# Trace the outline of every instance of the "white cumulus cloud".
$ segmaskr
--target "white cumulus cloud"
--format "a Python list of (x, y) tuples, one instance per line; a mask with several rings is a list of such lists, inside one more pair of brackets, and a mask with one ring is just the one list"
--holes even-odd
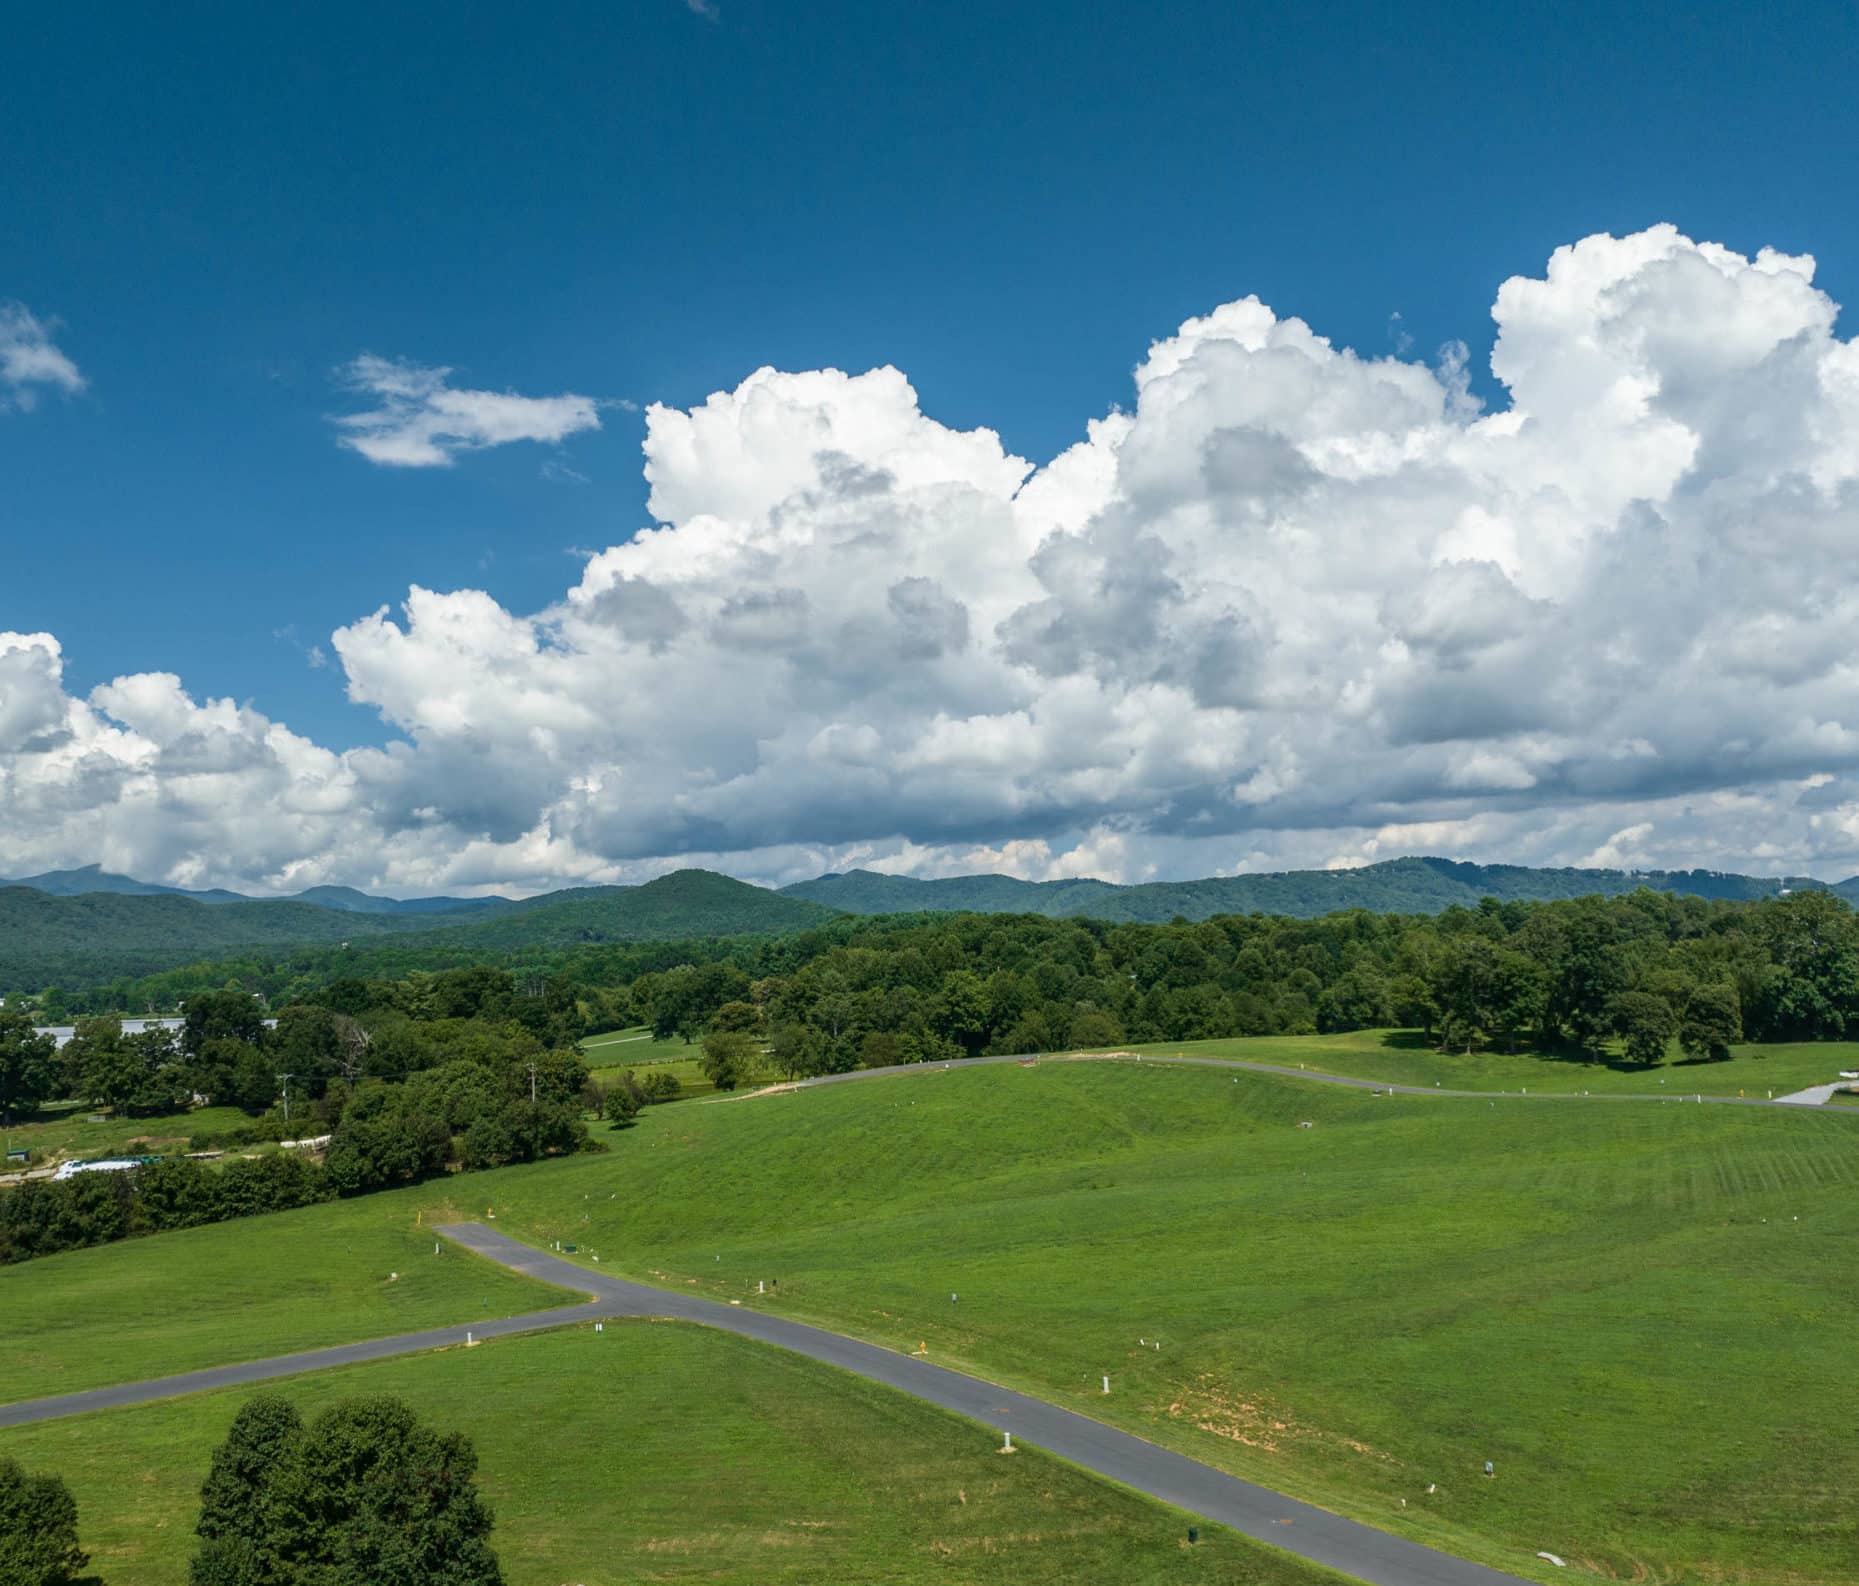
[[(389, 745), (334, 755), (229, 701), (195, 702), (165, 674), (68, 696), (50, 636), (0, 638), (0, 868), (99, 859), (138, 872), (280, 887), (328, 879), (409, 890), (629, 879), (693, 861), (778, 880), (856, 864), (932, 875), (980, 869), (1130, 879), (1364, 862), (1419, 851), (1498, 860), (1850, 872), (1859, 868), (1859, 581), (1859, 355), (1805, 257), (1738, 253), (1661, 228), (1577, 242), (1497, 291), (1492, 369), (1507, 398), (1483, 412), (1469, 394), (1464, 355), (1361, 357), (1249, 297), (1190, 320), (1142, 356), (1129, 406), (1088, 422), (1076, 444), (1040, 468), (1008, 452), (994, 432), (939, 424), (899, 370), (758, 372), (692, 409), (648, 408), (643, 456), (654, 525), (588, 558), (577, 582), (541, 611), (509, 611), (483, 591), (416, 589), (331, 636), (350, 694), (393, 727)], [(444, 461), (447, 445), (570, 433), (525, 419), (426, 429), (444, 373), (381, 364), (370, 377), (398, 419), (353, 426), (405, 461)]]
[(0, 301), (0, 413), (10, 407), (22, 410), (32, 409), (42, 389), (52, 389), (71, 396), (82, 391), (87, 383), (73, 360), (56, 346), (52, 338), (56, 325), (40, 319), (18, 302)]
[(460, 451), (484, 449), (517, 441), (558, 443), (579, 432), (600, 427), (598, 400), (573, 393), (541, 398), (451, 386), (452, 369), (363, 354), (338, 372), (344, 384), (379, 401), (375, 408), (335, 418), (341, 443), (381, 466), (448, 467)]

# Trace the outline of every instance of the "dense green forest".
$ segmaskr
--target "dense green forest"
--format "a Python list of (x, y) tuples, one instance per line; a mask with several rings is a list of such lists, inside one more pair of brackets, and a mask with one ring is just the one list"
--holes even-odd
[(1445, 1049), (1531, 1044), (1594, 1054), (1617, 1047), (1630, 1061), (1659, 1061), (1675, 1038), (1693, 1058), (1723, 1057), (1736, 1041), (1834, 1039), (1859, 1030), (1859, 920), (1842, 898), (1811, 891), (1760, 904), (1732, 904), (1642, 890), (1620, 898), (1483, 904), (1424, 917), (1349, 911), (1309, 921), (1253, 915), (1158, 927), (1024, 916), (956, 915), (874, 920), (753, 947), (734, 956), (635, 976), (601, 1013), (650, 1022), (658, 1032), (700, 1036), (718, 1021), (766, 1039), (780, 1068), (797, 1074), (984, 1053), (1014, 1053), (1144, 1042), (1401, 1026), (1421, 1029)]
[[(1032, 883), (997, 874), (927, 881), (860, 871), (822, 877), (774, 892), (704, 870), (679, 871), (638, 886), (569, 889), (524, 900), (380, 899), (342, 888), (316, 888), (292, 901), (250, 902), (225, 892), (186, 894), (90, 869), (37, 876), (42, 888), (0, 885), (0, 996), (59, 987), (67, 993), (149, 976), (205, 960), (271, 962), (298, 949), (353, 949), (351, 967), (371, 974), (433, 969), (594, 944), (780, 934), (809, 929), (835, 916), (943, 912), (1012, 913), (1150, 924), (1260, 913), (1307, 919), (1349, 909), (1427, 915), (1493, 898), (1501, 902), (1623, 895), (1642, 889), (1721, 900), (1755, 901), (1785, 890), (1779, 881), (1701, 870), (1656, 873), (1470, 865), (1441, 859), (1407, 858), (1350, 870), (1289, 872), (1126, 886), (1091, 880)], [(1859, 897), (1859, 878), (1832, 886), (1797, 877), (1790, 886)]]
[[(1859, 1034), (1859, 922), (1844, 899), (1817, 890), (1748, 905), (1642, 890), (1620, 897), (1483, 903), (1427, 916), (1345, 911), (1310, 921), (1252, 914), (1157, 926), (986, 914), (842, 917), (787, 935), (631, 943), (583, 943), (505, 955), (518, 986), (567, 985), (590, 1030), (642, 1022), (698, 1040), (725, 1003), (753, 1012), (745, 1027), (816, 1065), (841, 1066), (951, 1054), (1408, 1025), (1450, 1044), (1531, 1042), (1589, 1051), (1618, 1040), (1646, 1053), (1655, 1039), (1688, 1031), (1710, 1051), (1736, 1039), (1809, 1040)], [(407, 937), (367, 946), (238, 958), (60, 996), (60, 1008), (136, 1011), (230, 985), (282, 1005), (358, 993), (417, 1004), (448, 968)]]
[(628, 1081), (596, 1088), (574, 1043), (585, 1023), (571, 985), (558, 979), (526, 984), (496, 969), (471, 969), (394, 984), (337, 983), (318, 1000), (285, 1005), (269, 1027), (252, 995), (234, 989), (191, 997), (183, 1026), (126, 1034), (115, 1017), (84, 1018), (61, 1049), (15, 1009), (0, 1010), (0, 1110), (10, 1122), (51, 1100), (78, 1099), (131, 1117), (181, 1112), (195, 1102), (244, 1110), (252, 1122), (226, 1137), (194, 1136), (192, 1152), (290, 1139), (323, 1141), (318, 1158), (287, 1150), (211, 1164), (184, 1154), (147, 1162), (132, 1172), (82, 1173), (65, 1180), (32, 1179), (0, 1194), (0, 1262), (394, 1187), (450, 1170), (484, 1168), (587, 1148), (586, 1111), (624, 1122), (655, 1096)]

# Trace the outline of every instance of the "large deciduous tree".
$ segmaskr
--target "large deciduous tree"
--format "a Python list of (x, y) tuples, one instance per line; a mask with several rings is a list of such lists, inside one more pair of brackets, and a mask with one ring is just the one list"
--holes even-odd
[(89, 1557), (78, 1545), (76, 1504), (62, 1479), (51, 1474), (29, 1474), (11, 1457), (0, 1457), (0, 1579), (8, 1586), (64, 1586), (77, 1580)]
[(57, 1077), (57, 1045), (52, 1035), (38, 1033), (26, 1013), (0, 1008), (0, 1115), (11, 1124), (15, 1110), (32, 1110), (49, 1097)]
[(476, 1454), (468, 1439), (424, 1426), (404, 1402), (388, 1396), (340, 1401), (305, 1428), (288, 1402), (268, 1394), (246, 1404), (214, 1459), (202, 1492), (201, 1549), (192, 1567), (192, 1586), (503, 1586), (502, 1572), (488, 1541), (494, 1517), (475, 1486)]
[(1681, 1016), (1678, 1033), (1680, 1047), (1691, 1059), (1717, 1061), (1729, 1058), (1731, 1046), (1742, 1038), (1741, 1013), (1736, 986), (1726, 982), (1707, 982), (1692, 989)]
[(1678, 1029), (1678, 1022), (1670, 1003), (1663, 997), (1651, 992), (1635, 990), (1621, 993), (1611, 1000), (1609, 1016), (1613, 1031), (1622, 1038), (1625, 1054), (1630, 1060), (1648, 1065), (1660, 1063), (1665, 1057), (1669, 1042)]

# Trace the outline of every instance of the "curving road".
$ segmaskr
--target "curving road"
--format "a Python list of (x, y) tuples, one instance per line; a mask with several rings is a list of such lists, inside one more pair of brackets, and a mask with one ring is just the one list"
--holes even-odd
[(667, 1317), (725, 1330), (797, 1353), (874, 1381), (991, 1427), (1132, 1489), (1374, 1586), (1522, 1586), (1521, 1578), (1473, 1564), (1272, 1492), (1082, 1415), (917, 1358), (757, 1311), (595, 1274), (473, 1222), (438, 1230), (464, 1247), (536, 1280), (593, 1295), (590, 1303), (486, 1322), (430, 1330), (0, 1407), (0, 1428), (224, 1387), (246, 1385), (295, 1374), (493, 1337), (616, 1316)]

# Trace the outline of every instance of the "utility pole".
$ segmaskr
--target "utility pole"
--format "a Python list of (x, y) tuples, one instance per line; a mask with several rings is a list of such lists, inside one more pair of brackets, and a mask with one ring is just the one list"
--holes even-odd
[(537, 1066), (533, 1061), (527, 1065), (530, 1078), (531, 1097), (532, 1107), (536, 1106), (537, 1098)]
[(289, 1073), (283, 1073), (276, 1076), (281, 1083), (283, 1090), (284, 1120), (287, 1125), (289, 1121), (289, 1104), (288, 1083), (290, 1079), (297, 1076)]

